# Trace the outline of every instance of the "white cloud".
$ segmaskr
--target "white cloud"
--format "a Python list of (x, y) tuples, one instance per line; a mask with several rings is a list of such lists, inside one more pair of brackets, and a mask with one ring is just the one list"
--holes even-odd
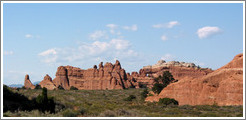
[(109, 27), (111, 29), (115, 29), (119, 26), (118, 25), (114, 24), (107, 24), (106, 27)]
[(168, 39), (165, 35), (162, 35), (161, 38), (164, 42), (165, 41)]
[(117, 32), (114, 30), (118, 28), (118, 25), (114, 24), (107, 24), (106, 27), (108, 27), (110, 29), (110, 33), (113, 34), (120, 34), (120, 32)]
[(41, 56), (53, 55), (57, 54), (57, 53), (55, 49), (50, 49), (48, 50), (47, 50), (38, 54)]
[(6, 55), (13, 55), (15, 53), (12, 51), (4, 51), (3, 54)]
[(171, 21), (167, 24), (167, 28), (171, 28), (179, 24), (179, 22), (177, 21)]
[(122, 27), (123, 29), (133, 31), (137, 31), (138, 29), (137, 25), (134, 25), (130, 26), (126, 26)]
[(93, 40), (97, 40), (101, 38), (107, 38), (106, 31), (95, 31), (95, 32), (89, 35), (89, 38)]
[(134, 51), (130, 49), (131, 45), (129, 41), (121, 39), (111, 39), (113, 40), (107, 42), (95, 41), (91, 43), (82, 43), (78, 46), (77, 47), (59, 48), (55, 48), (49, 49), (45, 51), (38, 54), (41, 58), (41, 61), (47, 63), (53, 63), (68, 62), (92, 60), (97, 61), (102, 59), (104, 60), (116, 58), (123, 58), (136, 55), (138, 54)]
[(170, 21), (170, 22), (162, 24), (157, 24), (151, 26), (154, 28), (173, 28), (175, 26), (181, 24), (177, 21)]
[(124, 40), (120, 39), (112, 39), (110, 42), (111, 45), (115, 47), (115, 49), (119, 50), (123, 50), (128, 48), (130, 45), (129, 41)]
[(206, 27), (203, 27), (197, 30), (198, 37), (201, 39), (202, 39), (206, 38), (211, 37), (220, 33), (221, 33), (221, 29), (218, 27), (204, 26)]
[(174, 55), (170, 54), (166, 54), (160, 58), (163, 60), (174, 60), (176, 57)]
[(25, 38), (33, 38), (33, 35), (29, 34), (27, 34), (26, 33)]

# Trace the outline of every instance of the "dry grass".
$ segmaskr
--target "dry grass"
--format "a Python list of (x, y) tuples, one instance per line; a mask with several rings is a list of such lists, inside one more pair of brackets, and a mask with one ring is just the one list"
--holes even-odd
[[(40, 111), (34, 110), (29, 112), (25, 111), (8, 112), (4, 113), (4, 116), (29, 117), (64, 117), (62, 116), (73, 117), (117, 117), (121, 116), (122, 117), (218, 117), (243, 117), (243, 106), (211, 106), (207, 105), (199, 106), (191, 106), (187, 105), (181, 106), (161, 106), (155, 103), (144, 102), (141, 98), (141, 92), (145, 89), (127, 89), (125, 90), (60, 90), (48, 91), (48, 96), (53, 96), (56, 102), (61, 104), (65, 106), (64, 110), (61, 107), (57, 106), (55, 114), (43, 113), (38, 112)], [(30, 98), (38, 96), (41, 92), (41, 90), (22, 90), (16, 91)], [(133, 95), (137, 97), (131, 101), (123, 100), (130, 96), (128, 95)]]

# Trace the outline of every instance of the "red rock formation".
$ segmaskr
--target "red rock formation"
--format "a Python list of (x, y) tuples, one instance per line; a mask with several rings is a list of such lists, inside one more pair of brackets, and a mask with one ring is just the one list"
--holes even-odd
[(32, 83), (29, 78), (29, 77), (28, 73), (25, 77), (24, 84), (24, 86), (26, 89), (30, 89), (28, 88), (33, 89), (36, 87), (32, 84)]
[(54, 83), (53, 84), (52, 79), (47, 73), (46, 76), (44, 78), (39, 84), (42, 88), (44, 87), (48, 89), (48, 90), (52, 90), (56, 89), (56, 87)]
[(184, 104), (193, 105), (210, 105), (214, 104), (223, 105), (243, 105), (243, 54), (238, 54), (240, 55), (235, 56), (233, 60), (226, 65), (207, 75), (200, 78), (190, 79), (185, 79), (181, 81), (174, 83), (171, 84), (162, 90), (162, 92), (158, 95), (146, 97), (146, 101), (158, 101), (160, 97), (161, 98), (167, 97), (172, 98), (178, 100), (180, 105), (186, 105)]
[(117, 60), (115, 64), (107, 63), (103, 66), (103, 65), (102, 61), (99, 65), (99, 70), (95, 64), (93, 68), (92, 68), (85, 70), (78, 68), (70, 66), (62, 66), (58, 67), (56, 75), (56, 77), (53, 81), (53, 83), (57, 86), (61, 86), (66, 89), (68, 89), (72, 86), (73, 86), (79, 89), (95, 90), (100, 89), (98, 90), (113, 89), (122, 89), (130, 87), (134, 85), (133, 81), (129, 79), (128, 78), (124, 69), (122, 69), (119, 61)]

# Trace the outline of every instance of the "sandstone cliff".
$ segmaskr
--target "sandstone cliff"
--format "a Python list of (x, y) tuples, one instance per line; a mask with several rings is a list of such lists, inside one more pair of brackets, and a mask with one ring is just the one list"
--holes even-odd
[(29, 77), (28, 73), (25, 77), (24, 84), (24, 86), (26, 89), (30, 89), (28, 88), (33, 89), (36, 87), (32, 84), (32, 83), (29, 78)]
[(95, 64), (94, 67), (86, 70), (70, 66), (62, 66), (58, 67), (56, 74), (56, 78), (52, 82), (57, 86), (61, 85), (64, 89), (68, 89), (72, 86), (73, 86), (79, 89), (95, 90), (100, 89), (98, 90), (113, 89), (121, 89), (128, 88), (135, 85), (136, 84), (132, 79), (128, 78), (126, 73), (124, 69), (122, 69), (119, 61), (117, 60), (115, 64), (110, 63), (106, 63), (104, 66), (102, 62), (99, 65), (99, 69)]
[(210, 105), (214, 104), (221, 105), (243, 105), (243, 54), (238, 54), (240, 55), (235, 56), (233, 60), (226, 65), (222, 67), (211, 73), (199, 78), (189, 79), (185, 79), (171, 84), (162, 90), (162, 92), (158, 95), (146, 97), (146, 101), (158, 101), (160, 97), (161, 98), (167, 97), (172, 98), (178, 100), (180, 105), (186, 105), (184, 104), (193, 105)]
[(167, 62), (163, 60), (161, 60), (157, 62), (157, 64), (150, 66), (145, 66), (141, 69), (139, 71), (139, 75), (136, 71), (136, 73), (132, 73), (132, 76), (137, 76), (136, 79), (137, 82), (143, 83), (147, 85), (148, 87), (152, 87), (154, 83), (154, 79), (150, 79), (145, 77), (146, 76), (154, 77), (154, 78), (159, 76), (160, 74), (161, 76), (164, 71), (169, 71), (173, 76), (175, 80), (181, 81), (185, 79), (193, 79), (195, 78), (204, 76), (212, 72), (212, 70), (207, 68), (201, 68), (197, 66), (193, 63), (188, 63), (175, 61), (171, 61)]

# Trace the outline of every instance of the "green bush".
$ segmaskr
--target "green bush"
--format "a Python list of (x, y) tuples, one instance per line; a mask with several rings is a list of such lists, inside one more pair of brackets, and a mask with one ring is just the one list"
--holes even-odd
[(35, 101), (31, 100), (30, 100), (25, 96), (21, 94), (13, 92), (8, 86), (4, 85), (3, 86), (3, 110), (4, 112), (9, 111), (13, 112), (17, 110), (26, 110), (28, 111), (32, 110), (36, 108), (35, 103)]
[(147, 85), (141, 82), (139, 82), (139, 88), (147, 88)]
[(168, 98), (160, 98), (158, 104), (161, 105), (166, 105), (164, 106), (171, 105), (179, 105), (178, 101), (174, 100), (176, 99)]
[(147, 97), (148, 93), (149, 93), (147, 89), (144, 89), (143, 93), (142, 91), (141, 94), (141, 98), (144, 99)]
[(129, 95), (128, 97), (123, 100), (128, 101), (133, 101), (131, 100), (136, 99), (136, 96), (132, 95)]
[(155, 83), (152, 88), (152, 91), (157, 94), (159, 94), (162, 90), (164, 87), (164, 85), (159, 83)]
[(44, 87), (42, 90), (42, 94), (37, 96), (36, 100), (39, 110), (43, 112), (44, 113), (45, 111), (49, 111), (50, 113), (54, 113), (55, 111), (55, 103), (53, 98), (48, 98), (47, 93), (47, 88)]
[(80, 114), (79, 113), (70, 109), (65, 110), (62, 114), (63, 116), (64, 117), (76, 117)]
[(73, 86), (72, 87), (71, 85), (70, 90), (77, 90), (79, 89)]
[(162, 90), (163, 89), (173, 81), (176, 80), (172, 77), (174, 76), (168, 71), (164, 71), (163, 74), (158, 77), (154, 79), (156, 83), (154, 85), (152, 88), (153, 92), (159, 94)]
[(116, 113), (115, 112), (110, 110), (106, 110), (106, 111), (100, 114), (100, 116), (105, 117), (115, 117), (116, 115)]
[(58, 88), (60, 90), (64, 90), (64, 88), (63, 87), (59, 85)]
[(38, 85), (35, 85), (35, 89), (42, 89), (40, 85), (36, 84)]

